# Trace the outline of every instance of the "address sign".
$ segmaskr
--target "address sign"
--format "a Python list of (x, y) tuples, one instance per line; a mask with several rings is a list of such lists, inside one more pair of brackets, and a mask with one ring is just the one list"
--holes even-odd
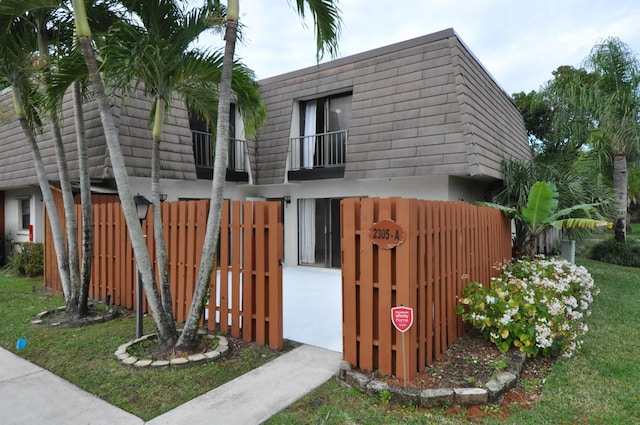
[(406, 235), (404, 228), (391, 219), (385, 219), (373, 224), (369, 230), (369, 237), (373, 243), (384, 249), (391, 249), (400, 245), (404, 242)]

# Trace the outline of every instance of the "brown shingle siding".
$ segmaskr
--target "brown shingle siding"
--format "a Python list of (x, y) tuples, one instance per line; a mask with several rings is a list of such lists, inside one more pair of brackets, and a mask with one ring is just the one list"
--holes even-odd
[[(151, 102), (142, 98), (130, 99), (128, 104), (120, 107), (120, 100), (116, 98), (113, 102), (112, 112), (129, 172), (133, 176), (145, 176), (150, 173), (151, 131), (148, 127), (148, 121)], [(161, 152), (163, 175), (168, 178), (187, 179), (195, 179), (195, 171), (189, 126), (185, 108), (179, 102), (175, 102), (170, 116), (165, 123), (166, 142), (163, 146), (167, 152)], [(0, 155), (5, 158), (12, 158), (11, 164), (0, 166), (0, 188), (6, 188), (37, 183), (30, 151), (26, 143), (24, 134), (17, 122), (11, 122), (0, 126), (0, 133), (5, 141), (0, 147)], [(93, 179), (100, 179), (112, 177), (101, 121), (96, 102), (90, 99), (83, 106), (85, 129), (89, 158), (90, 174)], [(75, 126), (72, 97), (68, 92), (61, 105), (61, 127), (71, 179), (78, 179), (78, 168)], [(51, 180), (59, 180), (50, 124), (46, 125), (44, 134), (37, 136), (45, 168)], [(0, 105), (11, 105), (10, 91), (5, 91), (0, 94)]]
[(451, 29), (437, 33), (264, 80), (260, 86), (268, 109), (267, 121), (255, 145), (257, 184), (281, 183), (284, 176), (289, 136), (298, 132), (298, 122), (292, 122), (296, 102), (349, 91), (353, 92), (345, 175), (345, 179), (437, 175), (442, 174), (463, 175), (478, 174), (489, 177), (499, 177), (499, 162), (504, 154), (520, 158), (529, 158), (526, 135), (520, 115), (511, 100), (465, 47)]

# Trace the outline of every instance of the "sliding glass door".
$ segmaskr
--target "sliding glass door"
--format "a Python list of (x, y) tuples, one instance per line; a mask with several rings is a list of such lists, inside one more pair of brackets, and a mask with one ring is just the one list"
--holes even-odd
[(318, 199), (299, 199), (298, 204), (299, 256), (299, 265), (313, 265), (321, 267), (336, 268), (341, 267), (340, 248), (340, 199), (334, 198), (322, 198)]

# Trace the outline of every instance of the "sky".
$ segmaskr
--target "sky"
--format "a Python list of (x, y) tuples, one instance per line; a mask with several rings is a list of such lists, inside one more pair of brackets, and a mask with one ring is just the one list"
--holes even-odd
[[(640, 55), (640, 0), (430, 0), (340, 0), (343, 21), (337, 59), (449, 28), (454, 29), (463, 42), (508, 94), (538, 90), (552, 78), (552, 71), (563, 65), (581, 66), (594, 45), (609, 37), (618, 37), (636, 53)], [(236, 57), (256, 73), (257, 78), (261, 79), (316, 65), (315, 42), (312, 21), (308, 17), (306, 24), (300, 19), (288, 0), (240, 0), (240, 21), (244, 28), (244, 41), (236, 47)], [(208, 35), (200, 41), (201, 47), (216, 48), (223, 46), (220, 35)], [(327, 62), (331, 58), (325, 58), (320, 62)]]

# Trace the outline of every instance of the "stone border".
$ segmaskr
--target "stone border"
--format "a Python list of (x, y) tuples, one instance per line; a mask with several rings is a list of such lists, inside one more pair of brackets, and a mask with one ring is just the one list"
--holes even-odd
[(224, 356), (228, 353), (229, 347), (227, 338), (223, 336), (211, 335), (205, 335), (202, 337), (211, 339), (218, 338), (218, 346), (213, 350), (202, 353), (198, 353), (183, 357), (179, 357), (169, 360), (158, 360), (140, 359), (131, 355), (126, 351), (129, 347), (137, 343), (156, 337), (156, 333), (142, 336), (142, 337), (128, 342), (118, 347), (114, 354), (117, 359), (126, 365), (131, 365), (138, 368), (155, 368), (159, 369), (171, 367), (184, 367), (212, 362)]
[[(31, 320), (31, 324), (36, 325), (44, 325), (54, 327), (63, 327), (67, 328), (78, 327), (100, 323), (103, 323), (112, 320), (119, 315), (115, 309), (110, 309), (96, 316), (85, 318), (83, 322), (71, 323), (57, 322), (47, 323), (43, 322), (45, 318), (55, 313), (58, 313), (66, 310), (66, 306), (62, 306), (51, 310), (40, 312)], [(90, 307), (94, 305), (91, 303)]]
[(464, 406), (494, 404), (501, 404), (504, 393), (515, 387), (516, 382), (521, 372), (526, 358), (526, 354), (518, 351), (510, 355), (509, 363), (505, 370), (486, 383), (484, 388), (440, 388), (423, 390), (394, 386), (390, 386), (385, 382), (369, 379), (365, 374), (352, 370), (351, 366), (347, 361), (342, 362), (337, 376), (338, 380), (347, 385), (371, 396), (379, 397), (382, 392), (389, 391), (392, 403), (417, 406), (426, 408), (439, 407), (450, 407), (454, 405)]

